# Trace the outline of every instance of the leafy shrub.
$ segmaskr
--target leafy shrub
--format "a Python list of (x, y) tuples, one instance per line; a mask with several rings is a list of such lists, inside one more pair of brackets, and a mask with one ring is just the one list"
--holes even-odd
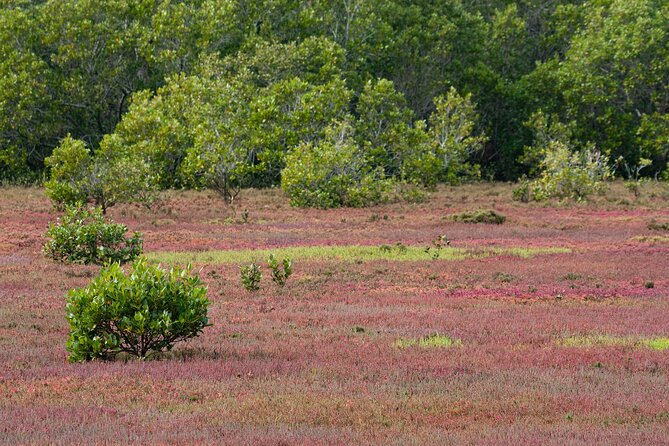
[(259, 290), (262, 277), (261, 267), (254, 261), (247, 265), (240, 266), (240, 270), (241, 280), (242, 284), (246, 290), (253, 292)]
[(46, 256), (62, 263), (99, 264), (110, 262), (126, 263), (133, 260), (141, 254), (143, 241), (140, 232), (135, 232), (131, 238), (126, 238), (125, 235), (128, 229), (125, 225), (114, 223), (104, 217), (100, 208), (87, 208), (80, 205), (67, 206), (64, 216), (55, 224), (51, 223), (46, 234), (50, 239), (44, 246), (43, 250)]
[(507, 218), (503, 215), (499, 214), (492, 210), (478, 210), (470, 212), (464, 212), (459, 214), (455, 214), (451, 215), (451, 220), (466, 223), (471, 223), (475, 224), (479, 223), (490, 224), (503, 224)]
[(271, 271), (272, 277), (273, 282), (282, 287), (284, 286), (288, 278), (292, 273), (292, 261), (288, 258), (283, 259), (280, 266), (278, 260), (271, 254), (268, 260), (268, 265)]
[(174, 344), (197, 336), (209, 325), (207, 315), (209, 302), (206, 296), (207, 290), (198, 277), (190, 274), (190, 268), (164, 270), (157, 266), (148, 265), (145, 259), (140, 259), (133, 263), (132, 274), (126, 275), (118, 263), (114, 263), (102, 269), (98, 277), (84, 288), (70, 290), (67, 297), (66, 316), (70, 326), (70, 332), (67, 344), (71, 362), (111, 358), (122, 352), (144, 359), (154, 353), (172, 349)]
[(536, 112), (525, 125), (532, 128), (535, 134), (534, 146), (525, 148), (525, 153), (521, 160), (531, 166), (531, 171), (538, 171), (538, 177), (531, 181), (523, 181), (518, 189), (514, 193), (514, 199), (524, 201), (535, 200), (539, 201), (551, 198), (571, 198), (580, 201), (593, 193), (603, 191), (606, 182), (612, 175), (609, 158), (600, 152), (591, 144), (577, 150), (571, 139), (571, 127), (558, 122), (556, 117), (547, 117), (541, 112)]
[(351, 136), (352, 128), (348, 122), (327, 129), (325, 138), (316, 143), (304, 143), (295, 148), (287, 157), (286, 166), (281, 175), (281, 184), (284, 191), (289, 195), (292, 206), (301, 207), (335, 208), (344, 206), (355, 207), (368, 206), (386, 201), (393, 184), (391, 179), (384, 179), (382, 171), (370, 171), (360, 150)]
[(118, 139), (108, 135), (102, 142), (94, 157), (83, 141), (74, 139), (68, 136), (62, 141), (60, 146), (54, 149), (53, 154), (44, 161), (50, 169), (50, 179), (45, 183), (46, 193), (59, 208), (79, 202), (93, 201), (105, 213), (108, 208), (118, 203), (142, 203), (149, 206), (155, 198), (155, 190), (154, 177), (150, 167), (144, 160), (124, 154), (123, 147)]
[(539, 178), (531, 184), (531, 194), (533, 199), (538, 201), (550, 198), (571, 198), (580, 201), (593, 193), (602, 191), (605, 186), (604, 181), (611, 177), (611, 173), (608, 163), (608, 158), (592, 148), (588, 148), (572, 153), (566, 145), (556, 144), (547, 154), (541, 165), (543, 170)]
[(447, 236), (443, 235), (439, 235), (438, 237), (431, 242), (431, 246), (426, 247), (425, 253), (430, 254), (433, 260), (437, 260), (441, 254), (441, 250), (450, 245), (451, 243)]

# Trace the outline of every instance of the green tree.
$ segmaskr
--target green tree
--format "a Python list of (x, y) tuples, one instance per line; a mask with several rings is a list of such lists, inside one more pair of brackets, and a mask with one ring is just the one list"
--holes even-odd
[(429, 133), (432, 150), (435, 157), (440, 160), (442, 168), (442, 180), (452, 184), (457, 183), (464, 177), (479, 177), (479, 167), (469, 162), (473, 154), (481, 149), (486, 140), (485, 136), (475, 134), (475, 128), (478, 118), (475, 106), (471, 99), (471, 95), (461, 96), (452, 88), (446, 95), (435, 98), (436, 111), (430, 116), (430, 126)]

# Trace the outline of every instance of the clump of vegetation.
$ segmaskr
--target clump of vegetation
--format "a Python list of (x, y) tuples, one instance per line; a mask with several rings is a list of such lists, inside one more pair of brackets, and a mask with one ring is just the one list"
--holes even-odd
[(532, 200), (540, 201), (552, 198), (570, 198), (580, 202), (593, 193), (603, 191), (606, 185), (605, 181), (612, 177), (609, 157), (600, 152), (590, 143), (578, 149), (573, 142), (571, 126), (560, 123), (556, 117), (547, 117), (542, 111), (534, 113), (526, 125), (532, 129), (535, 135), (533, 147), (526, 147), (522, 161), (529, 166), (529, 171), (537, 177), (532, 180), (523, 179), (513, 195), (514, 199), (525, 202)]
[(669, 231), (669, 222), (659, 222), (653, 219), (654, 220), (651, 220), (647, 226), (648, 230), (665, 231)]
[(125, 154), (115, 138), (109, 136), (103, 140), (99, 149), (93, 157), (83, 141), (74, 139), (68, 136), (61, 143), (45, 161), (46, 166), (50, 168), (50, 178), (45, 184), (46, 192), (58, 208), (82, 202), (92, 201), (101, 208), (103, 214), (111, 207), (118, 203), (139, 203), (150, 206), (155, 199), (155, 186), (154, 176), (149, 165), (141, 159)]
[(416, 339), (417, 338), (400, 338), (394, 342), (394, 346), (401, 349), (404, 349), (417, 346), (421, 348), (443, 348), (463, 345), (462, 344), (461, 340), (436, 333), (427, 336)]
[(292, 273), (292, 261), (288, 258), (284, 258), (280, 264), (273, 254), (270, 254), (268, 261), (268, 265), (271, 271), (272, 279), (274, 283), (281, 287), (285, 286), (286, 282), (288, 278)]
[(493, 273), (492, 279), (504, 283), (511, 283), (515, 278), (516, 277), (511, 274), (503, 272), (498, 272), (494, 274)]
[(135, 232), (132, 237), (126, 238), (125, 235), (128, 229), (125, 225), (115, 223), (105, 218), (100, 207), (90, 208), (79, 205), (67, 206), (65, 213), (58, 222), (49, 226), (46, 235), (51, 239), (45, 243), (43, 250), (46, 256), (60, 262), (67, 263), (90, 264), (102, 264), (110, 262), (124, 263), (132, 261), (142, 253), (143, 240), (140, 232)]
[(465, 212), (451, 215), (450, 217), (453, 221), (476, 224), (480, 223), (487, 224), (497, 224), (495, 225), (503, 224), (506, 220), (505, 216), (496, 212), (493, 210), (475, 210), (477, 211)]
[(122, 352), (144, 359), (155, 353), (171, 350), (175, 343), (197, 337), (209, 323), (207, 316), (209, 302), (206, 296), (207, 290), (198, 277), (190, 273), (190, 268), (165, 270), (157, 266), (148, 265), (146, 259), (138, 259), (132, 266), (132, 273), (126, 275), (118, 263), (114, 263), (102, 269), (98, 276), (85, 288), (70, 290), (67, 297), (66, 316), (70, 326), (67, 349), (70, 353), (69, 360), (73, 362), (101, 359), (110, 359)]
[(431, 255), (432, 259), (435, 260), (439, 258), (441, 254), (441, 250), (451, 244), (450, 240), (444, 235), (439, 235), (436, 239), (431, 242), (431, 246), (425, 247), (425, 253)]
[(261, 267), (254, 261), (249, 264), (240, 266), (240, 271), (241, 281), (244, 288), (249, 291), (254, 292), (259, 290), (262, 277)]

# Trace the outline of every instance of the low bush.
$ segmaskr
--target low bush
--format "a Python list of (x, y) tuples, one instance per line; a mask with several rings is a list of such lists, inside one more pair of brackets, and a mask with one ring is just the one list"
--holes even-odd
[(651, 230), (662, 231), (669, 231), (669, 222), (659, 222), (653, 219), (654, 220), (651, 220), (647, 226), (647, 228)]
[(207, 313), (209, 302), (205, 295), (207, 291), (197, 275), (190, 275), (190, 268), (165, 270), (157, 266), (151, 266), (142, 258), (133, 263), (131, 274), (126, 275), (118, 263), (114, 263), (102, 269), (98, 277), (84, 288), (70, 290), (67, 297), (66, 316), (70, 326), (70, 332), (67, 344), (71, 362), (99, 359), (109, 359), (122, 352), (144, 359), (157, 352), (171, 350), (174, 344), (198, 336), (209, 323)]
[(102, 264), (110, 262), (126, 263), (141, 255), (143, 242), (141, 234), (137, 231), (129, 238), (124, 237), (128, 229), (125, 225), (115, 223), (105, 218), (100, 208), (89, 208), (77, 205), (67, 207), (64, 215), (58, 222), (49, 226), (46, 235), (51, 239), (45, 243), (43, 250), (46, 256), (60, 262), (86, 264)]
[(262, 277), (261, 267), (254, 261), (247, 265), (240, 266), (240, 270), (241, 282), (245, 289), (249, 291), (254, 292), (259, 290)]
[(280, 265), (274, 255), (270, 255), (268, 261), (268, 265), (271, 271), (272, 277), (273, 282), (281, 287), (285, 286), (285, 284), (289, 276), (292, 275), (292, 261), (288, 258), (284, 258)]
[(492, 210), (477, 210), (470, 212), (465, 212), (458, 214), (454, 214), (450, 216), (451, 220), (466, 223), (471, 223), (478, 224), (476, 223), (491, 224), (503, 224), (507, 218), (503, 215), (499, 214)]

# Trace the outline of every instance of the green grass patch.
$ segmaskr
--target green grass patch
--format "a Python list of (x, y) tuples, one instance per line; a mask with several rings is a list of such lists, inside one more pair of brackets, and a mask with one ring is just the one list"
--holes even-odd
[(607, 346), (622, 346), (638, 348), (647, 348), (660, 351), (669, 349), (669, 338), (661, 337), (643, 338), (628, 336), (619, 336), (598, 334), (596, 335), (583, 335), (571, 336), (558, 341), (558, 344), (565, 347), (572, 347), (585, 348)]
[(448, 336), (436, 334), (434, 334), (420, 338), (401, 338), (395, 341), (393, 344), (396, 348), (403, 349), (414, 347), (425, 348), (423, 349), (438, 348), (444, 348), (463, 345), (459, 339), (452, 338)]
[[(389, 249), (384, 247), (351, 245), (349, 246), (319, 246), (266, 249), (224, 250), (193, 252), (151, 252), (146, 254), (149, 260), (166, 264), (184, 263), (203, 264), (218, 264), (246, 262), (253, 259), (266, 260), (271, 253), (276, 257), (289, 258), (293, 260), (331, 260), (352, 262), (382, 260), (401, 261), (424, 261), (432, 258), (426, 251), (425, 247), (415, 246), (407, 246), (400, 250), (395, 248)], [(441, 250), (439, 260), (459, 260), (507, 255), (523, 258), (530, 258), (536, 255), (566, 253), (572, 252), (567, 248), (492, 248), (470, 249), (448, 247)]]

